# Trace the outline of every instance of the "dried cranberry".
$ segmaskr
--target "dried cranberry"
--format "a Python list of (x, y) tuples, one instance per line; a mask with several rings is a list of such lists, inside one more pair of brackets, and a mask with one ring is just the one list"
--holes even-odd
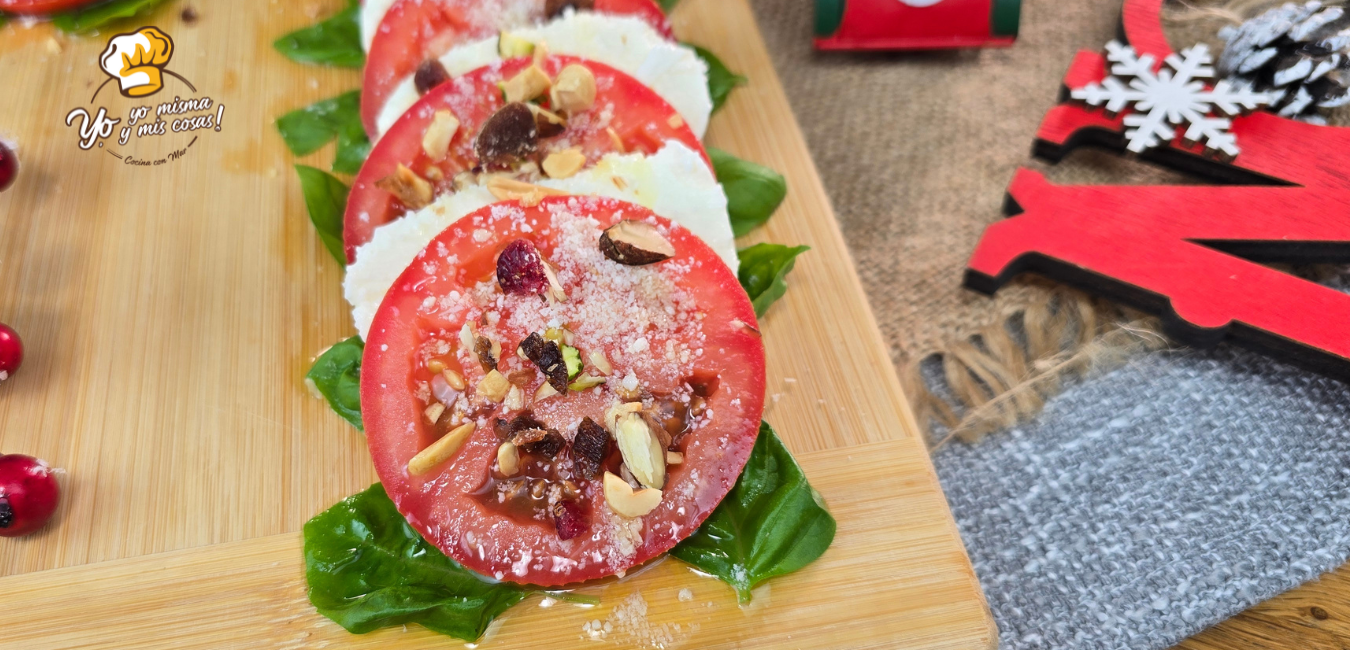
[(431, 58), (422, 62), (415, 71), (414, 78), (414, 84), (419, 96), (423, 95), (450, 79), (448, 71), (438, 59)]
[(552, 511), (557, 532), (560, 540), (569, 540), (585, 532), (586, 528), (583, 510), (577, 502), (563, 499), (553, 506)]
[(568, 371), (560, 348), (556, 342), (545, 339), (537, 333), (533, 333), (520, 344), (520, 349), (531, 362), (535, 363), (546, 376), (550, 385), (560, 393), (567, 391), (568, 381)]
[(14, 152), (6, 145), (0, 141), (0, 191), (4, 191), (10, 187), (17, 176), (18, 168), (18, 161)]
[(0, 455), (0, 537), (19, 537), (33, 532), (45, 525), (55, 511), (59, 502), (59, 488), (54, 477), (46, 464), (33, 457), (21, 455)]
[(533, 243), (526, 239), (517, 239), (506, 246), (498, 256), (497, 265), (497, 281), (503, 291), (509, 294), (525, 295), (542, 293), (548, 287), (548, 281), (545, 273), (543, 257)]
[(5, 380), (15, 372), (21, 366), (24, 356), (24, 347), (16, 331), (6, 325), (0, 323), (0, 381)]
[(601, 464), (608, 452), (609, 435), (602, 427), (589, 417), (585, 417), (579, 427), (571, 445), (571, 454), (576, 472), (581, 477), (588, 480), (592, 480), (598, 477), (600, 473)]

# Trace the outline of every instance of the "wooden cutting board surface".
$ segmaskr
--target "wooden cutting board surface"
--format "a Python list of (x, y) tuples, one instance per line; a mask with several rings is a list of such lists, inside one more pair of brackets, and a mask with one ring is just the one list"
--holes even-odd
[[(0, 137), (17, 143), (22, 167), (18, 184), (0, 196), (0, 319), (21, 332), (29, 355), (18, 375), (0, 385), (0, 451), (40, 456), (63, 470), (64, 501), (53, 524), (39, 535), (0, 543), (0, 627), (32, 636), (0, 636), (0, 646), (32, 648), (103, 645), (120, 634), (149, 634), (163, 646), (185, 647), (186, 638), (217, 638), (213, 647), (333, 646), (409, 639), (409, 647), (446, 642), (400, 631), (354, 638), (317, 618), (303, 601), (298, 531), (306, 519), (376, 480), (361, 436), (306, 392), (301, 381), (314, 354), (353, 333), (340, 289), (341, 273), (309, 224), (292, 162), (271, 122), (287, 110), (358, 87), (359, 73), (288, 63), (270, 48), (276, 36), (338, 10), (345, 0), (239, 0), (230, 3), (174, 2), (120, 32), (154, 24), (175, 40), (171, 69), (196, 85), (196, 95), (169, 79), (164, 92), (144, 100), (122, 98), (111, 85), (89, 101), (105, 77), (96, 64), (108, 37), (65, 38), (46, 27), (0, 27)], [(819, 564), (772, 585), (767, 606), (746, 616), (730, 604), (730, 589), (692, 576), (674, 559), (628, 583), (650, 595), (653, 615), (690, 605), (658, 594), (686, 582), (699, 603), (712, 602), (698, 644), (989, 649), (996, 633), (816, 173), (745, 0), (684, 0), (672, 18), (682, 39), (709, 47), (750, 80), (713, 119), (708, 142), (785, 173), (791, 192), (777, 216), (746, 240), (810, 245), (790, 279), (791, 289), (762, 322), (768, 352), (769, 404), (766, 414), (830, 501), (841, 526), (836, 544)], [(170, 100), (174, 96), (209, 96), (226, 107), (221, 130), (147, 137), (80, 150), (78, 128), (64, 123), (72, 108), (106, 106), (112, 118), (125, 118), (130, 107)], [(499, 635), (525, 644), (532, 628), (558, 630), (565, 640), (580, 634), (578, 611), (524, 606)], [(331, 146), (301, 161), (327, 168)], [(162, 165), (132, 166), (126, 159), (166, 160)], [(84, 631), (52, 633), (67, 624)]]

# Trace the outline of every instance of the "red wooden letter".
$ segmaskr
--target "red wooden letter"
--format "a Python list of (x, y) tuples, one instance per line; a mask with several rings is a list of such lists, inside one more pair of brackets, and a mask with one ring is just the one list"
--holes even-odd
[[(966, 285), (989, 294), (1021, 271), (1036, 271), (1162, 315), (1172, 335), (1195, 345), (1212, 345), (1227, 338), (1350, 379), (1350, 295), (1261, 266), (1257, 261), (1350, 262), (1350, 129), (1310, 125), (1261, 113), (1235, 119), (1232, 130), (1243, 152), (1232, 163), (1211, 162), (1179, 142), (1150, 152), (1146, 158), (1245, 186), (1054, 186), (1033, 170), (1021, 169), (1009, 189), (1013, 217), (987, 228), (968, 266)], [(1122, 120), (1066, 103), (1049, 112), (1037, 136), (1037, 153), (1056, 160), (1083, 143), (1123, 148)], [(1162, 59), (1170, 50), (1162, 36), (1158, 12), (1162, 0), (1127, 0), (1124, 12), (1125, 31), (1138, 49)], [(1102, 55), (1080, 52), (1066, 77), (1066, 86), (1078, 87), (1107, 76)]]

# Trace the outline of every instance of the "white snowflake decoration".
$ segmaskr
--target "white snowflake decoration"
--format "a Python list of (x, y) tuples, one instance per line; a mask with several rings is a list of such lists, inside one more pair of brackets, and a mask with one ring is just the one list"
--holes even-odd
[[(1204, 143), (1206, 150), (1233, 159), (1240, 153), (1234, 136), (1230, 131), (1231, 117), (1254, 110), (1270, 101), (1266, 94), (1222, 80), (1209, 89), (1207, 83), (1214, 75), (1213, 60), (1206, 45), (1199, 44), (1164, 59), (1169, 69), (1154, 70), (1156, 61), (1152, 55), (1139, 56), (1132, 47), (1113, 41), (1107, 45), (1107, 58), (1113, 64), (1106, 80), (1070, 91), (1073, 98), (1115, 114), (1130, 110), (1124, 119), (1128, 150), (1137, 153), (1172, 142), (1176, 136), (1174, 126), (1187, 125), (1182, 139), (1189, 144)], [(1227, 117), (1213, 115), (1216, 110)]]

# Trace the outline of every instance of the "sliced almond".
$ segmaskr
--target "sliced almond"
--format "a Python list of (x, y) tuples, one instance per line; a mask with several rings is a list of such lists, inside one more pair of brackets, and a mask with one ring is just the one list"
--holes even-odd
[(425, 409), (424, 414), (429, 423), (433, 424), (437, 423), (446, 410), (446, 406), (438, 402), (434, 402)]
[(538, 204), (545, 196), (564, 196), (568, 194), (562, 191), (531, 184), (503, 176), (492, 176), (485, 185), (491, 194), (500, 201), (507, 201), (516, 200), (526, 207), (531, 207)]
[(626, 153), (626, 148), (624, 143), (618, 132), (611, 127), (606, 127), (606, 132), (610, 139), (613, 147), (617, 153)]
[(586, 110), (594, 104), (596, 96), (596, 79), (590, 69), (580, 64), (574, 63), (566, 66), (559, 72), (553, 83), (550, 97), (552, 106), (557, 110), (561, 110), (570, 114)]
[(506, 81), (501, 87), (506, 102), (528, 102), (548, 92), (552, 83), (546, 73), (538, 65), (531, 65)]
[(513, 384), (509, 390), (503, 404), (508, 410), (521, 410), (524, 406), (524, 395), (522, 390), (517, 386)]
[(534, 401), (538, 402), (557, 395), (560, 393), (547, 382), (544, 382), (537, 390), (534, 396)]
[(519, 452), (517, 446), (510, 442), (505, 442), (500, 445), (497, 451), (497, 458), (499, 471), (506, 476), (513, 476), (519, 471)]
[(603, 487), (606, 501), (615, 512), (621, 516), (633, 518), (645, 516), (658, 506), (663, 496), (661, 490), (648, 488), (635, 491), (626, 481), (610, 472), (606, 472), (603, 481)]
[(462, 346), (468, 350), (473, 350), (476, 344), (477, 332), (475, 324), (471, 321), (466, 321), (463, 325), (459, 334), (459, 339)]
[(466, 382), (462, 375), (455, 371), (447, 368), (442, 373), (450, 387), (457, 391), (463, 391), (466, 387)]
[(756, 338), (762, 338), (762, 335), (759, 329), (739, 319), (733, 319), (729, 324), (735, 329), (737, 329)]
[(430, 204), (434, 197), (434, 191), (432, 185), (403, 164), (399, 164), (394, 173), (375, 182), (377, 187), (394, 195), (402, 203), (410, 209), (420, 209)]
[(420, 476), (429, 472), (454, 456), (475, 430), (475, 423), (469, 422), (458, 427), (424, 449), (412, 458), (407, 465), (407, 472), (413, 476)]
[(534, 115), (538, 136), (542, 138), (548, 138), (558, 136), (565, 131), (567, 124), (565, 119), (553, 112), (538, 106), (532, 103), (526, 104)]
[(614, 434), (625, 464), (636, 478), (643, 486), (660, 490), (664, 487), (666, 476), (665, 450), (645, 419), (640, 414), (630, 413), (617, 418)]
[(608, 259), (625, 265), (636, 266), (658, 263), (672, 258), (675, 254), (674, 246), (652, 225), (644, 221), (623, 220), (607, 228), (602, 234), (599, 241), (600, 249)]
[(613, 368), (606, 356), (602, 350), (593, 350), (588, 356), (589, 361), (596, 370), (607, 376), (613, 372)]
[(684, 457), (683, 453), (679, 452), (668, 451), (666, 454), (666, 461), (668, 465), (681, 465), (684, 461)]
[(678, 114), (674, 114), (668, 118), (667, 123), (672, 128), (679, 128), (685, 125), (684, 119)]
[(497, 370), (492, 370), (478, 383), (475, 389), (477, 395), (482, 397), (494, 403), (500, 403), (504, 401), (512, 386), (505, 376)]
[(567, 303), (568, 297), (557, 276), (556, 271), (546, 260), (544, 266), (544, 271), (549, 287), (546, 294), (551, 301), (559, 303)]
[(605, 421), (605, 427), (612, 437), (615, 435), (618, 419), (628, 414), (641, 412), (643, 406), (641, 402), (632, 401), (624, 403), (617, 404), (607, 409), (604, 419)]
[(432, 160), (437, 161), (443, 160), (447, 155), (450, 145), (460, 126), (460, 122), (451, 111), (443, 109), (436, 111), (431, 122), (424, 133), (422, 143), (423, 150)]
[(573, 176), (583, 168), (586, 162), (586, 158), (579, 148), (571, 148), (550, 153), (543, 162), (543, 170), (545, 174), (554, 179), (564, 179)]

